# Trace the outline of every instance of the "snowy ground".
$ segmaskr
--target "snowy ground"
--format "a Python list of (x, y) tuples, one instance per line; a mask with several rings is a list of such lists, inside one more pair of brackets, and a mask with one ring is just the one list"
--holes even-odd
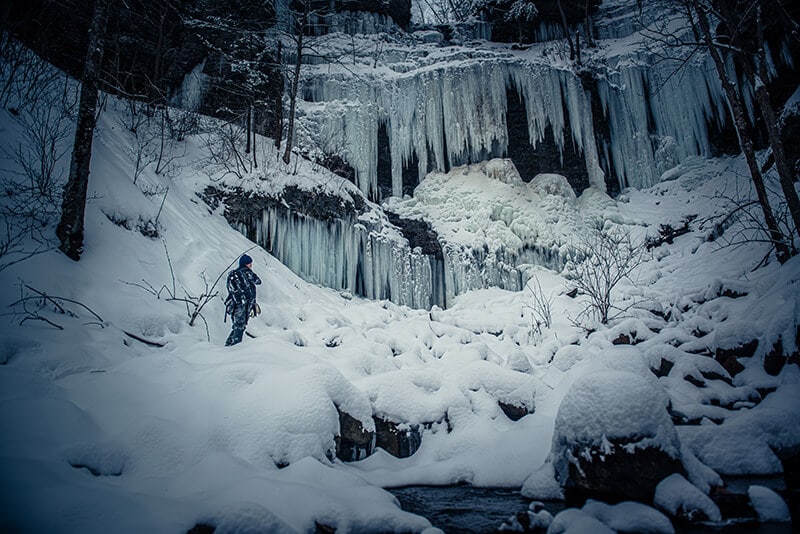
[[(202, 522), (227, 531), (312, 531), (317, 523), (344, 531), (421, 531), (431, 526), (426, 519), (404, 512), (384, 487), (418, 484), (525, 487), (533, 498), (548, 488), (541, 467), (559, 453), (553, 430), (557, 416), (566, 421), (559, 434), (581, 432), (592, 420), (612, 432), (635, 423), (681, 457), (700, 496), (722, 475), (781, 472), (774, 448), (800, 446), (800, 369), (789, 364), (775, 377), (764, 372), (764, 357), (780, 336), (785, 353), (795, 352), (800, 286), (800, 257), (782, 266), (773, 261), (755, 270), (767, 251), (762, 243), (723, 247), (724, 239), (708, 240), (723, 202), (714, 194), (747, 187), (740, 159), (692, 160), (670, 173), (670, 179), (644, 191), (627, 190), (615, 202), (592, 190), (569, 202), (592, 205), (595, 215), (639, 238), (656, 235), (660, 224), (678, 225), (693, 215), (692, 232), (654, 249), (650, 258), (618, 290), (615, 300), (626, 313), (590, 334), (575, 324), (585, 300), (566, 295), (572, 284), (560, 273), (530, 267), (546, 295), (552, 296), (553, 325), (537, 332), (533, 325), (531, 291), (480, 290), (459, 296), (451, 309), (430, 312), (363, 300), (308, 284), (228, 226), (219, 209), (211, 211), (197, 196), (209, 180), (194, 164), (203, 149), (191, 138), (176, 174), (169, 179), (146, 170), (134, 186), (125, 147), (131, 142), (119, 125), (113, 102), (102, 116), (93, 154), (85, 254), (77, 264), (52, 250), (0, 271), (3, 311), (0, 326), (0, 530), (36, 532), (183, 532)], [(230, 325), (222, 322), (224, 289), (202, 309), (203, 316), (190, 328), (184, 298), (200, 296), (246, 249), (264, 283), (258, 290), (263, 314), (251, 321), (244, 343), (232, 348), (222, 347)], [(424, 426), (421, 448), (409, 459), (397, 459), (382, 451), (351, 465), (329, 460), (338, 428), (337, 406), (372, 429), (372, 415)], [(449, 212), (420, 200), (413, 208), (444, 228), (465, 212), (460, 200), (509, 205), (508, 219), (542, 216), (556, 226), (531, 223), (525, 228), (558, 228), (558, 211), (518, 213), (527, 185), (514, 183), (488, 188), (483, 198), (461, 194), (454, 184)], [(553, 533), (573, 523), (621, 528), (621, 517), (666, 532), (662, 515), (639, 505), (612, 509), (598, 502), (555, 519)], [(711, 358), (695, 353), (758, 339), (760, 344), (731, 384), (707, 376), (728, 374)], [(560, 407), (564, 398), (584, 398), (596, 375), (621, 392), (614, 411), (599, 405), (593, 414)], [(655, 424), (648, 416), (664, 408), (666, 398), (675, 410), (702, 423), (675, 429), (668, 418)], [(160, 206), (165, 186), (170, 187), (159, 222), (159, 238), (146, 237), (134, 229), (137, 219), (153, 219)], [(767, 519), (786, 519), (773, 497), (757, 488), (750, 492)], [(276, 171), (285, 182), (337, 180), (308, 168), (296, 175)], [(3, 143), (20, 138), (14, 118), (4, 109), (0, 123)], [(503, 414), (497, 402), (516, 404), (535, 412), (514, 423)], [(664, 509), (677, 504), (681, 482), (670, 481), (660, 492)], [(651, 371), (663, 359), (674, 363), (671, 373), (659, 379)], [(635, 418), (626, 408), (638, 401), (629, 384), (645, 389)], [(632, 346), (611, 345), (622, 332), (640, 342)], [(60, 302), (39, 304), (33, 291), (43, 292)], [(756, 389), (777, 389), (761, 402)], [(149, 347), (128, 334), (164, 345)], [(706, 388), (690, 384), (684, 376), (705, 382)], [(131, 221), (129, 230), (110, 219)], [(724, 288), (746, 296), (723, 296)], [(736, 235), (736, 223), (722, 237)]]

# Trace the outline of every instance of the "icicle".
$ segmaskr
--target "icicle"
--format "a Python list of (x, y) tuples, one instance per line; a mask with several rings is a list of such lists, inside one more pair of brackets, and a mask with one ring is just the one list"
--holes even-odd
[[(506, 89), (511, 86), (524, 98), (530, 140), (534, 148), (544, 140), (549, 127), (560, 151), (570, 141), (583, 156), (591, 186), (606, 189), (598, 151), (603, 149), (618, 175), (621, 187), (645, 187), (658, 182), (654, 155), (663, 137), (674, 137), (678, 162), (695, 155), (711, 155), (707, 124), (724, 116), (725, 99), (713, 66), (707, 61), (678, 70), (674, 63), (653, 63), (648, 55), (622, 58), (597, 84), (597, 94), (609, 126), (610, 144), (596, 147), (594, 125), (591, 98), (574, 72), (539, 63), (493, 55), (469, 57), (467, 61), (450, 61), (447, 67), (419, 69), (392, 77), (354, 76), (328, 73), (308, 79), (306, 92), (316, 103), (305, 106), (306, 117), (316, 141), (325, 152), (339, 154), (354, 167), (359, 188), (367, 194), (377, 191), (377, 134), (379, 125), (386, 124), (391, 160), (392, 195), (402, 196), (402, 171), (416, 155), (420, 182), (430, 169), (442, 171), (452, 166), (482, 161), (504, 155), (508, 146)], [(563, 138), (568, 120), (572, 139)], [(751, 95), (745, 94), (748, 110), (752, 110)]]

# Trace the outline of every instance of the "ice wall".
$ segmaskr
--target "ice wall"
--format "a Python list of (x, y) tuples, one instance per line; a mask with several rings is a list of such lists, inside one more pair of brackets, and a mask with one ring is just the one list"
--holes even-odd
[(311, 282), (371, 299), (386, 300), (415, 308), (428, 309), (435, 305), (446, 309), (455, 296), (472, 289), (499, 287), (514, 291), (520, 291), (529, 280), (525, 272), (516, 267), (523, 264), (537, 264), (561, 270), (564, 261), (557, 252), (527, 247), (517, 251), (505, 250), (499, 251), (477, 250), (450, 243), (443, 245), (443, 259), (424, 254), (417, 248), (412, 249), (406, 240), (388, 228), (349, 219), (321, 220), (277, 207), (263, 209), (261, 219), (248, 224), (239, 222), (239, 230), (246, 235), (255, 235), (255, 240), (295, 273)]
[(402, 169), (417, 155), (419, 181), (427, 174), (429, 160), (435, 170), (444, 170), (453, 166), (504, 156), (508, 143), (506, 124), (506, 87), (513, 84), (526, 100), (530, 137), (534, 146), (544, 139), (545, 129), (551, 126), (559, 143), (563, 143), (565, 119), (570, 119), (573, 135), (571, 140), (586, 157), (587, 172), (592, 185), (604, 190), (604, 175), (598, 163), (593, 131), (590, 100), (577, 77), (566, 71), (543, 65), (510, 61), (495, 56), (424, 69), (393, 77), (334, 75), (315, 76), (308, 80), (304, 94), (317, 105), (307, 106), (304, 119), (323, 151), (340, 155), (355, 168), (358, 188), (374, 197), (377, 187), (377, 134), (380, 123), (386, 124), (390, 144), (393, 195), (402, 196)]
[(598, 83), (598, 92), (611, 135), (610, 146), (602, 147), (609, 152), (621, 186), (646, 187), (657, 182), (659, 178), (654, 152), (665, 137), (675, 139), (677, 160), (682, 161), (693, 155), (710, 156), (709, 124), (722, 128), (726, 115), (726, 103), (719, 79), (711, 62), (702, 60), (679, 68), (677, 62), (662, 61), (653, 65), (651, 58), (643, 55), (611, 69)]
[[(628, 55), (596, 70), (593, 91), (586, 90), (574, 71), (515, 57), (472, 54), (477, 57), (460, 58), (393, 76), (340, 74), (311, 75), (306, 80), (305, 97), (315, 103), (306, 106), (304, 120), (322, 151), (339, 154), (355, 169), (357, 184), (363, 192), (377, 199), (377, 139), (379, 126), (385, 123), (389, 138), (392, 167), (392, 195), (402, 196), (402, 171), (416, 155), (419, 182), (431, 170), (443, 171), (457, 165), (504, 156), (508, 146), (506, 88), (514, 86), (525, 101), (530, 140), (534, 148), (544, 139), (546, 129), (551, 127), (559, 148), (570, 141), (584, 158), (590, 185), (605, 191), (605, 175), (614, 170), (621, 186), (647, 187), (660, 179), (654, 161), (656, 149), (666, 136), (676, 139), (678, 162), (694, 155), (709, 155), (708, 122), (725, 120), (724, 96), (712, 65), (704, 61), (678, 69), (676, 63), (658, 62), (645, 55)], [(610, 135), (609, 141), (598, 147), (594, 124), (606, 121)], [(600, 100), (603, 117), (593, 117), (592, 97)], [(568, 119), (572, 138), (564, 138)]]

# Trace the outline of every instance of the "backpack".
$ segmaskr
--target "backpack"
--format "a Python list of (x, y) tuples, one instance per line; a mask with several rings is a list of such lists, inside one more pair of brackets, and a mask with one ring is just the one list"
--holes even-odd
[(230, 315), (233, 319), (233, 315), (235, 308), (235, 302), (233, 298), (231, 293), (229, 293), (228, 296), (224, 302), (225, 306), (225, 313), (223, 322), (225, 323), (228, 315)]
[(225, 312), (224, 321), (225, 323), (228, 315), (233, 316), (237, 303), (242, 301), (244, 296), (241, 289), (244, 285), (241, 274), (236, 270), (232, 270), (228, 275), (226, 284), (228, 292), (228, 295), (225, 301)]

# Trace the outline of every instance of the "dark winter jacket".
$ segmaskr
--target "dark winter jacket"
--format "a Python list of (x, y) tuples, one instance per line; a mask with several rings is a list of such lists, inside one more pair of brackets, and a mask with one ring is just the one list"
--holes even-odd
[(230, 272), (227, 279), (228, 301), (235, 307), (243, 306), (248, 310), (256, 300), (256, 285), (262, 284), (260, 279), (249, 267), (243, 266)]

